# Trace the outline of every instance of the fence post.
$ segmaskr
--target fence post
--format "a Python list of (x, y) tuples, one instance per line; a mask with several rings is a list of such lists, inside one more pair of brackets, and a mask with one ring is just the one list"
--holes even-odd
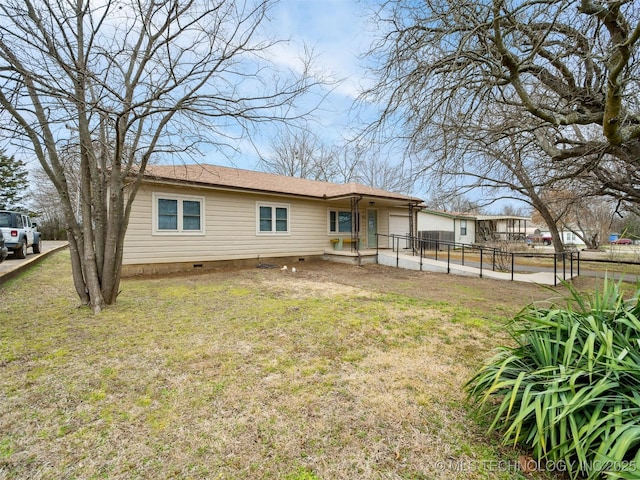
[(497, 249), (493, 248), (492, 269), (494, 271), (495, 271), (496, 255), (496, 250)]
[(515, 255), (512, 251), (511, 256), (511, 281), (514, 281), (514, 261)]
[(425, 245), (423, 240), (420, 240), (420, 271), (424, 270), (423, 269), (423, 257)]
[(464, 267), (464, 260), (465, 250), (465, 246), (466, 245), (462, 244), (462, 264)]
[(483, 264), (483, 249), (484, 248), (480, 247), (480, 278), (484, 277), (483, 276), (482, 272)]
[(562, 254), (562, 258), (563, 276), (563, 280), (566, 280), (566, 252), (563, 252)]
[(448, 249), (447, 256), (447, 273), (450, 273), (450, 261), (451, 245), (449, 244), (447, 244), (447, 251)]
[(554, 255), (554, 286), (558, 285), (557, 284), (557, 253), (554, 252), (553, 257)]
[(396, 266), (398, 269), (399, 265), (399, 251), (400, 237), (398, 237), (397, 240), (396, 258)]
[(570, 252), (570, 278), (573, 279), (573, 252)]

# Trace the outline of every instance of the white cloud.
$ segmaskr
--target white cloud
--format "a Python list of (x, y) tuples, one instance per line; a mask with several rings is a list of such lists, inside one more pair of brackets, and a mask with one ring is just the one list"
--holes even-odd
[[(326, 94), (326, 98), (312, 114), (317, 135), (328, 145), (339, 145), (343, 138), (359, 127), (354, 121), (350, 112), (354, 102), (369, 82), (364, 69), (360, 64), (358, 56), (369, 48), (372, 38), (366, 23), (366, 0), (280, 0), (269, 12), (270, 22), (262, 25), (265, 41), (279, 40), (269, 51), (268, 60), (283, 72), (290, 71), (300, 74), (304, 65), (302, 60), (310, 50), (314, 58), (312, 74), (318, 79), (326, 79), (330, 83), (323, 89), (315, 89), (299, 103), (299, 108), (312, 107)], [(279, 135), (276, 125), (262, 124), (250, 137), (236, 140), (233, 144), (239, 153), (230, 152), (230, 157), (225, 157), (214, 151), (205, 151), (205, 161), (251, 169), (260, 168), (260, 158), (268, 157), (272, 153), (271, 142)], [(252, 88), (251, 82), (245, 82), (244, 88)]]
[(364, 25), (365, 15), (363, 4), (350, 0), (282, 0), (271, 14), (273, 30), (282, 38), (289, 38), (288, 42), (279, 44), (276, 50), (276, 61), (288, 67), (296, 66), (295, 61), (303, 54), (305, 45), (312, 50), (316, 58), (316, 67), (326, 77), (339, 83), (333, 92), (353, 100), (357, 97), (363, 85), (367, 83), (363, 70), (359, 64), (358, 55), (367, 49), (371, 40)]

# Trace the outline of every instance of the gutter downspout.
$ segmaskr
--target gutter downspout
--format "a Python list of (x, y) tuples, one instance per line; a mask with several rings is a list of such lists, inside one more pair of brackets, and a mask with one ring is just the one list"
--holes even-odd
[(360, 239), (360, 235), (359, 228), (360, 230), (359, 213), (359, 203), (364, 197), (361, 196), (357, 197), (352, 197), (351, 201), (352, 219), (352, 250), (354, 247), (358, 258), (358, 266), (362, 266), (362, 263), (359, 245)]
[(409, 205), (409, 232), (412, 250), (415, 254), (416, 249), (418, 248), (415, 240), (417, 237), (417, 212), (423, 209), (418, 206), (419, 204), (411, 202)]

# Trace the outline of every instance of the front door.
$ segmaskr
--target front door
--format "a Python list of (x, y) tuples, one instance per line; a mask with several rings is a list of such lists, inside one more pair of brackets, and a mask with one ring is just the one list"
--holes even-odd
[(367, 248), (376, 248), (377, 246), (377, 210), (368, 210), (367, 215)]

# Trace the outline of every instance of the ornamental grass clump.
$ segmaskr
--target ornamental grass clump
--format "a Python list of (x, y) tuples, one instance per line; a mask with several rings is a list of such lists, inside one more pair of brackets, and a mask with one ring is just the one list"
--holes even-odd
[(532, 450), (532, 454), (537, 463), (568, 471), (572, 478), (583, 476), (590, 478), (640, 478), (640, 286), (630, 300), (623, 299), (621, 284), (605, 280), (603, 289), (589, 295), (581, 295), (573, 286), (565, 307), (539, 308), (532, 304), (518, 314), (511, 325), (510, 331), (516, 343), (515, 347), (501, 347), (498, 352), (466, 385), (469, 401), (477, 413), (490, 421), (489, 431), (500, 431), (506, 444), (521, 445)]

